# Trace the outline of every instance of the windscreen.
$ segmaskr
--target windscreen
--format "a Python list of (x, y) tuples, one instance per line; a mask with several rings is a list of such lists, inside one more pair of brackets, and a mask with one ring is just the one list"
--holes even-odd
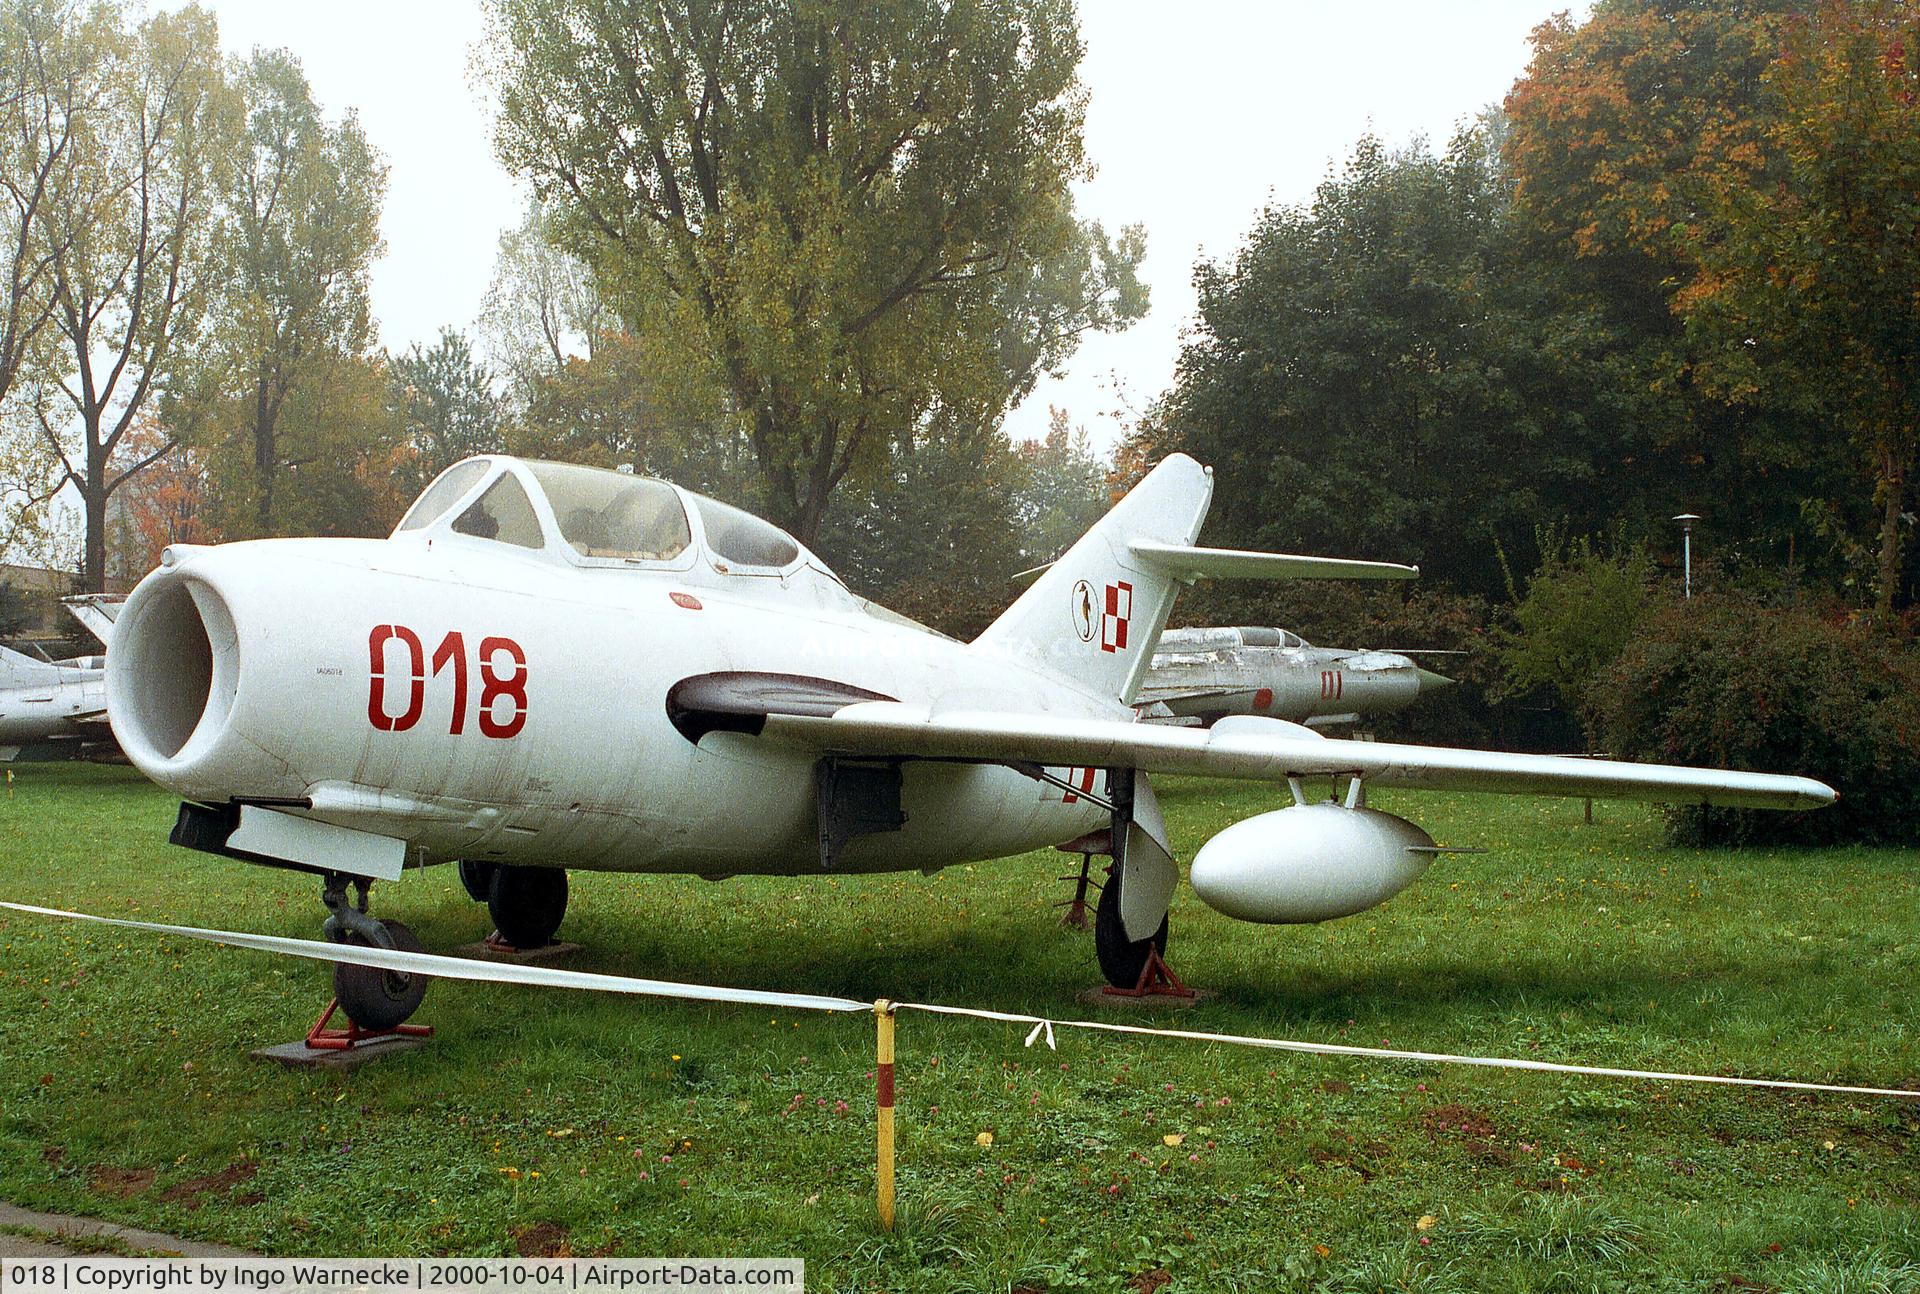
[(423, 528), (438, 518), (476, 483), (490, 466), (485, 460), (467, 460), (450, 467), (427, 487), (396, 528), (396, 533)]
[(583, 557), (662, 562), (683, 553), (692, 539), (689, 524), (678, 494), (664, 482), (598, 469), (555, 463), (529, 463), (529, 468), (544, 492), (566, 542)]
[(455, 532), (523, 547), (537, 549), (545, 546), (544, 535), (524, 488), (511, 473), (500, 477), (485, 493), (464, 511), (451, 527)]
[(793, 562), (800, 555), (797, 543), (781, 529), (746, 511), (700, 496), (697, 501), (708, 548), (721, 560), (743, 566), (781, 568)]

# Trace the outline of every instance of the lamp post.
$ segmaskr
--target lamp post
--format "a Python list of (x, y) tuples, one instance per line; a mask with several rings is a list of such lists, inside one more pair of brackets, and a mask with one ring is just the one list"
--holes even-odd
[(1671, 518), (1683, 527), (1683, 566), (1684, 596), (1689, 601), (1691, 597), (1691, 535), (1694, 523), (1702, 519), (1698, 514), (1685, 513)]

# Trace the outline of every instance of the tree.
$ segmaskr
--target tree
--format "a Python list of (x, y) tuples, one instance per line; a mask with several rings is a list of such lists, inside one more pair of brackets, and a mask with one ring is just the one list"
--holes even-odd
[[(165, 548), (173, 543), (202, 544), (219, 542), (220, 536), (212, 529), (207, 475), (201, 450), (191, 445), (179, 445), (128, 482), (117, 495), (119, 521), (108, 563), (116, 578), (132, 583), (156, 566)], [(124, 451), (130, 457), (143, 457), (172, 436), (152, 418), (147, 418), (129, 434)]]
[(405, 436), (414, 456), (410, 477), (412, 489), (416, 492), (453, 462), (472, 455), (501, 449), (502, 409), (494, 394), (491, 373), (475, 360), (470, 342), (460, 331), (444, 327), (434, 348), (424, 351), (417, 343), (390, 364), (397, 400), (405, 426)]
[(1610, 323), (1626, 336), (1672, 336), (1678, 329), (1668, 306), (1673, 284), (1692, 272), (1687, 246), (1672, 235), (1697, 209), (1707, 175), (1752, 153), (1762, 128), (1760, 77), (1775, 52), (1780, 16), (1796, 6), (1791, 0), (1600, 0), (1589, 19), (1576, 25), (1564, 12), (1535, 28), (1531, 63), (1506, 98), (1505, 160), (1512, 178), (1517, 221), (1545, 262), (1565, 265), (1564, 285), (1602, 306)]
[(67, 483), (61, 461), (40, 431), (36, 416), (29, 409), (0, 407), (0, 561), (49, 565), (67, 565), (53, 554), (64, 538), (59, 531), (60, 514), (47, 506)]
[(1557, 308), (1542, 329), (1576, 326), (1580, 350), (1608, 375), (1576, 409), (1599, 410), (1608, 429), (1598, 442), (1625, 473), (1607, 502), (1644, 529), (1681, 510), (1708, 513), (1744, 557), (1774, 561), (1805, 557), (1803, 504), (1845, 499), (1853, 465), (1790, 383), (1769, 383), (1732, 402), (1710, 371), (1717, 361), (1699, 333), (1684, 326), (1677, 295), (1700, 273), (1698, 225), (1726, 185), (1768, 185), (1781, 179), (1776, 156), (1765, 144), (1781, 109), (1763, 80), (1789, 15), (1806, 6), (1801, 0), (1601, 0), (1583, 24), (1560, 16), (1534, 32), (1532, 62), (1506, 99), (1505, 161), (1513, 183), (1515, 255)]
[(214, 20), (195, 6), (152, 16), (128, 32), (117, 9), (104, 4), (72, 18), (47, 53), (44, 80), (34, 87), (36, 110), (72, 123), (70, 196), (37, 212), (55, 302), (51, 330), (63, 354), (45, 361), (27, 403), (39, 433), (81, 500), (86, 530), (83, 583), (91, 590), (104, 586), (107, 502), (116, 490), (172, 446), (163, 443), (149, 457), (124, 464), (117, 451), (151, 399), (176, 377), (202, 319), (212, 269), (209, 247), (216, 191), (232, 135), (231, 100), (224, 87)]
[[(851, 475), (880, 479), (891, 446), (922, 424), (980, 425), (996, 417), (1022, 379), (1085, 327), (1110, 325), (1085, 307), (1090, 296), (1121, 317), (1120, 293), (1078, 291), (1109, 263), (1073, 216), (1068, 182), (1084, 173), (1079, 45), (1069, 0), (829, 0), (713, 6), (688, 0), (489, 0), (495, 29), (490, 71), (502, 104), (495, 137), (500, 157), (559, 215), (567, 248), (583, 258), (655, 366), (657, 395), (699, 424), (738, 419), (753, 450), (766, 508), (806, 542), (817, 537), (833, 490)], [(1034, 326), (1014, 330), (1038, 348), (1031, 360), (1009, 348), (1008, 321), (1024, 317)]]
[(520, 227), (502, 234), (492, 280), (482, 306), (478, 328), (493, 367), (507, 378), (511, 395), (523, 408), (541, 380), (557, 375), (577, 353), (591, 360), (599, 336), (612, 322), (586, 265), (557, 246), (558, 224), (550, 212), (533, 203)]
[(0, 194), (0, 255), (5, 261), (0, 311), (0, 402), (4, 400), (52, 318), (56, 303), (52, 287), (54, 260), (66, 250), (72, 226), (58, 224), (50, 230), (44, 217), (49, 207), (75, 202), (75, 134), (97, 105), (101, 84), (95, 68), (81, 80), (88, 92), (67, 97), (55, 87), (65, 65), (69, 76), (80, 74), (73, 60), (99, 57), (98, 46), (73, 48), (69, 39), (75, 20), (72, 5), (51, 0), (14, 0), (0, 8)]
[(570, 354), (559, 370), (536, 381), (524, 413), (507, 428), (508, 447), (515, 453), (633, 471), (672, 480), (687, 487), (750, 508), (764, 507), (755, 487), (751, 448), (734, 420), (698, 421), (665, 406), (659, 396), (650, 355), (638, 340), (625, 332), (611, 331), (601, 335), (590, 358)]
[(1702, 376), (1716, 394), (1739, 407), (1790, 392), (1823, 424), (1838, 427), (1854, 447), (1878, 512), (1875, 600), (1880, 619), (1889, 621), (1899, 589), (1910, 480), (1920, 444), (1920, 68), (1920, 18), (1910, 4), (1828, 2), (1806, 19), (1788, 24), (1785, 46), (1764, 79), (1778, 103), (1751, 166), (1719, 169), (1704, 219), (1688, 233), (1700, 268), (1677, 302), (1701, 348)]
[(1268, 209), (1232, 263), (1198, 266), (1199, 326), (1183, 349), (1174, 383), (1123, 455), (1123, 466), (1181, 448), (1217, 469), (1209, 534), (1223, 545), (1365, 554), (1419, 563), (1433, 575), (1490, 596), (1502, 586), (1495, 543), (1524, 548), (1540, 515), (1570, 514), (1582, 530), (1597, 528), (1621, 469), (1603, 447), (1609, 432), (1602, 377), (1582, 348), (1580, 328), (1545, 326), (1554, 317), (1538, 286), (1509, 253), (1506, 185), (1488, 129), (1464, 129), (1441, 157), (1419, 144), (1395, 154), (1373, 139), (1362, 140), (1342, 171), (1321, 184), (1310, 206)]
[(269, 529), (260, 528), (259, 477), (249, 455), (232, 452), (232, 441), (196, 441), (206, 467), (207, 519), (210, 529), (227, 539), (268, 535), (375, 536), (388, 534), (411, 498), (413, 449), (407, 442), (402, 414), (394, 396), (394, 380), (382, 357), (326, 353), (304, 363), (304, 379), (291, 387), (274, 418), (275, 470), (269, 479), (276, 493)]
[(1083, 534), (1105, 512), (1109, 502), (1104, 491), (1108, 468), (1090, 448), (1084, 428), (1072, 428), (1067, 410), (1050, 405), (1048, 434), (1041, 440), (1016, 444), (1013, 449), (1023, 468), (1023, 478), (1013, 494), (1011, 516), (1027, 567), (1054, 559)]
[(1528, 579), (1524, 594), (1511, 587), (1513, 631), (1498, 635), (1497, 648), (1505, 694), (1512, 695), (1542, 689), (1557, 696), (1570, 713), (1578, 711), (1593, 680), (1616, 661), (1629, 644), (1653, 603), (1651, 555), (1643, 544), (1632, 544), (1618, 537), (1609, 545), (1584, 537), (1569, 537), (1549, 527), (1540, 538), (1541, 564)]
[(279, 476), (300, 462), (281, 445), (280, 420), (290, 400), (367, 351), (374, 335), (368, 305), (368, 275), (381, 246), (378, 224), (387, 171), (350, 110), (337, 126), (325, 122), (297, 60), (284, 51), (258, 51), (236, 74), (247, 112), (243, 146), (227, 192), (220, 234), (222, 285), (214, 306), (215, 324), (194, 394), (177, 410), (178, 421), (250, 459), (253, 522), (239, 531), (265, 534), (285, 529), (275, 507)]
[(884, 606), (957, 637), (972, 639), (989, 624), (1020, 590), (1011, 577), (1034, 563), (1024, 549), (1015, 503), (1026, 483), (1026, 466), (1007, 439), (996, 430), (951, 425), (896, 446), (883, 478), (850, 485), (844, 505), (831, 513), (817, 543), (819, 552), (852, 588)]

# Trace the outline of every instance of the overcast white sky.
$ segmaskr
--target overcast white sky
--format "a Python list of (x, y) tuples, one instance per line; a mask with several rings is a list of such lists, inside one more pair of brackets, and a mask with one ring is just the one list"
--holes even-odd
[[(1045, 430), (1048, 404), (1060, 404), (1105, 447), (1168, 385), (1194, 302), (1189, 279), (1195, 259), (1230, 257), (1264, 204), (1301, 202), (1364, 131), (1396, 145), (1422, 134), (1441, 147), (1457, 123), (1500, 99), (1527, 62), (1527, 33), (1568, 0), (1371, 0), (1365, 3), (1230, 3), (1225, 0), (1082, 0), (1083, 78), (1090, 92), (1086, 142), (1099, 174), (1080, 191), (1081, 210), (1112, 228), (1137, 220), (1147, 226), (1152, 313), (1123, 335), (1090, 339), (1061, 379), (1046, 381), (1009, 422), (1012, 435), (1031, 437)], [(443, 325), (470, 329), (491, 274), (497, 236), (519, 219), (523, 192), (492, 158), (489, 110), (470, 73), (470, 52), (484, 34), (477, 0), (203, 0), (219, 17), (223, 42), (235, 54), (260, 46), (286, 46), (303, 61), (321, 106), (332, 116), (352, 106), (391, 166), (383, 227), (388, 250), (373, 272), (373, 302), (384, 344), (394, 351), (433, 340)]]

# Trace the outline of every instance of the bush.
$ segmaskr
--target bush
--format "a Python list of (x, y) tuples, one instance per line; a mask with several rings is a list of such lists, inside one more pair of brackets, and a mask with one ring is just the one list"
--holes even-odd
[(1538, 691), (1551, 692), (1571, 710), (1578, 708), (1592, 679), (1621, 656), (1652, 602), (1652, 561), (1647, 547), (1616, 540), (1611, 546), (1583, 537), (1567, 539), (1548, 528), (1537, 533), (1542, 561), (1510, 611), (1516, 629), (1497, 635), (1503, 686), (1495, 696), (1521, 696)]
[(1887, 635), (1830, 621), (1800, 608), (1770, 608), (1732, 596), (1699, 597), (1650, 616), (1617, 661), (1595, 679), (1584, 698), (1591, 726), (1614, 757), (1811, 776), (1833, 785), (1842, 797), (1837, 805), (1817, 811), (1790, 813), (1684, 807), (1669, 811), (1669, 839), (1677, 843), (1852, 841), (1909, 844), (1920, 841), (1920, 652)]

